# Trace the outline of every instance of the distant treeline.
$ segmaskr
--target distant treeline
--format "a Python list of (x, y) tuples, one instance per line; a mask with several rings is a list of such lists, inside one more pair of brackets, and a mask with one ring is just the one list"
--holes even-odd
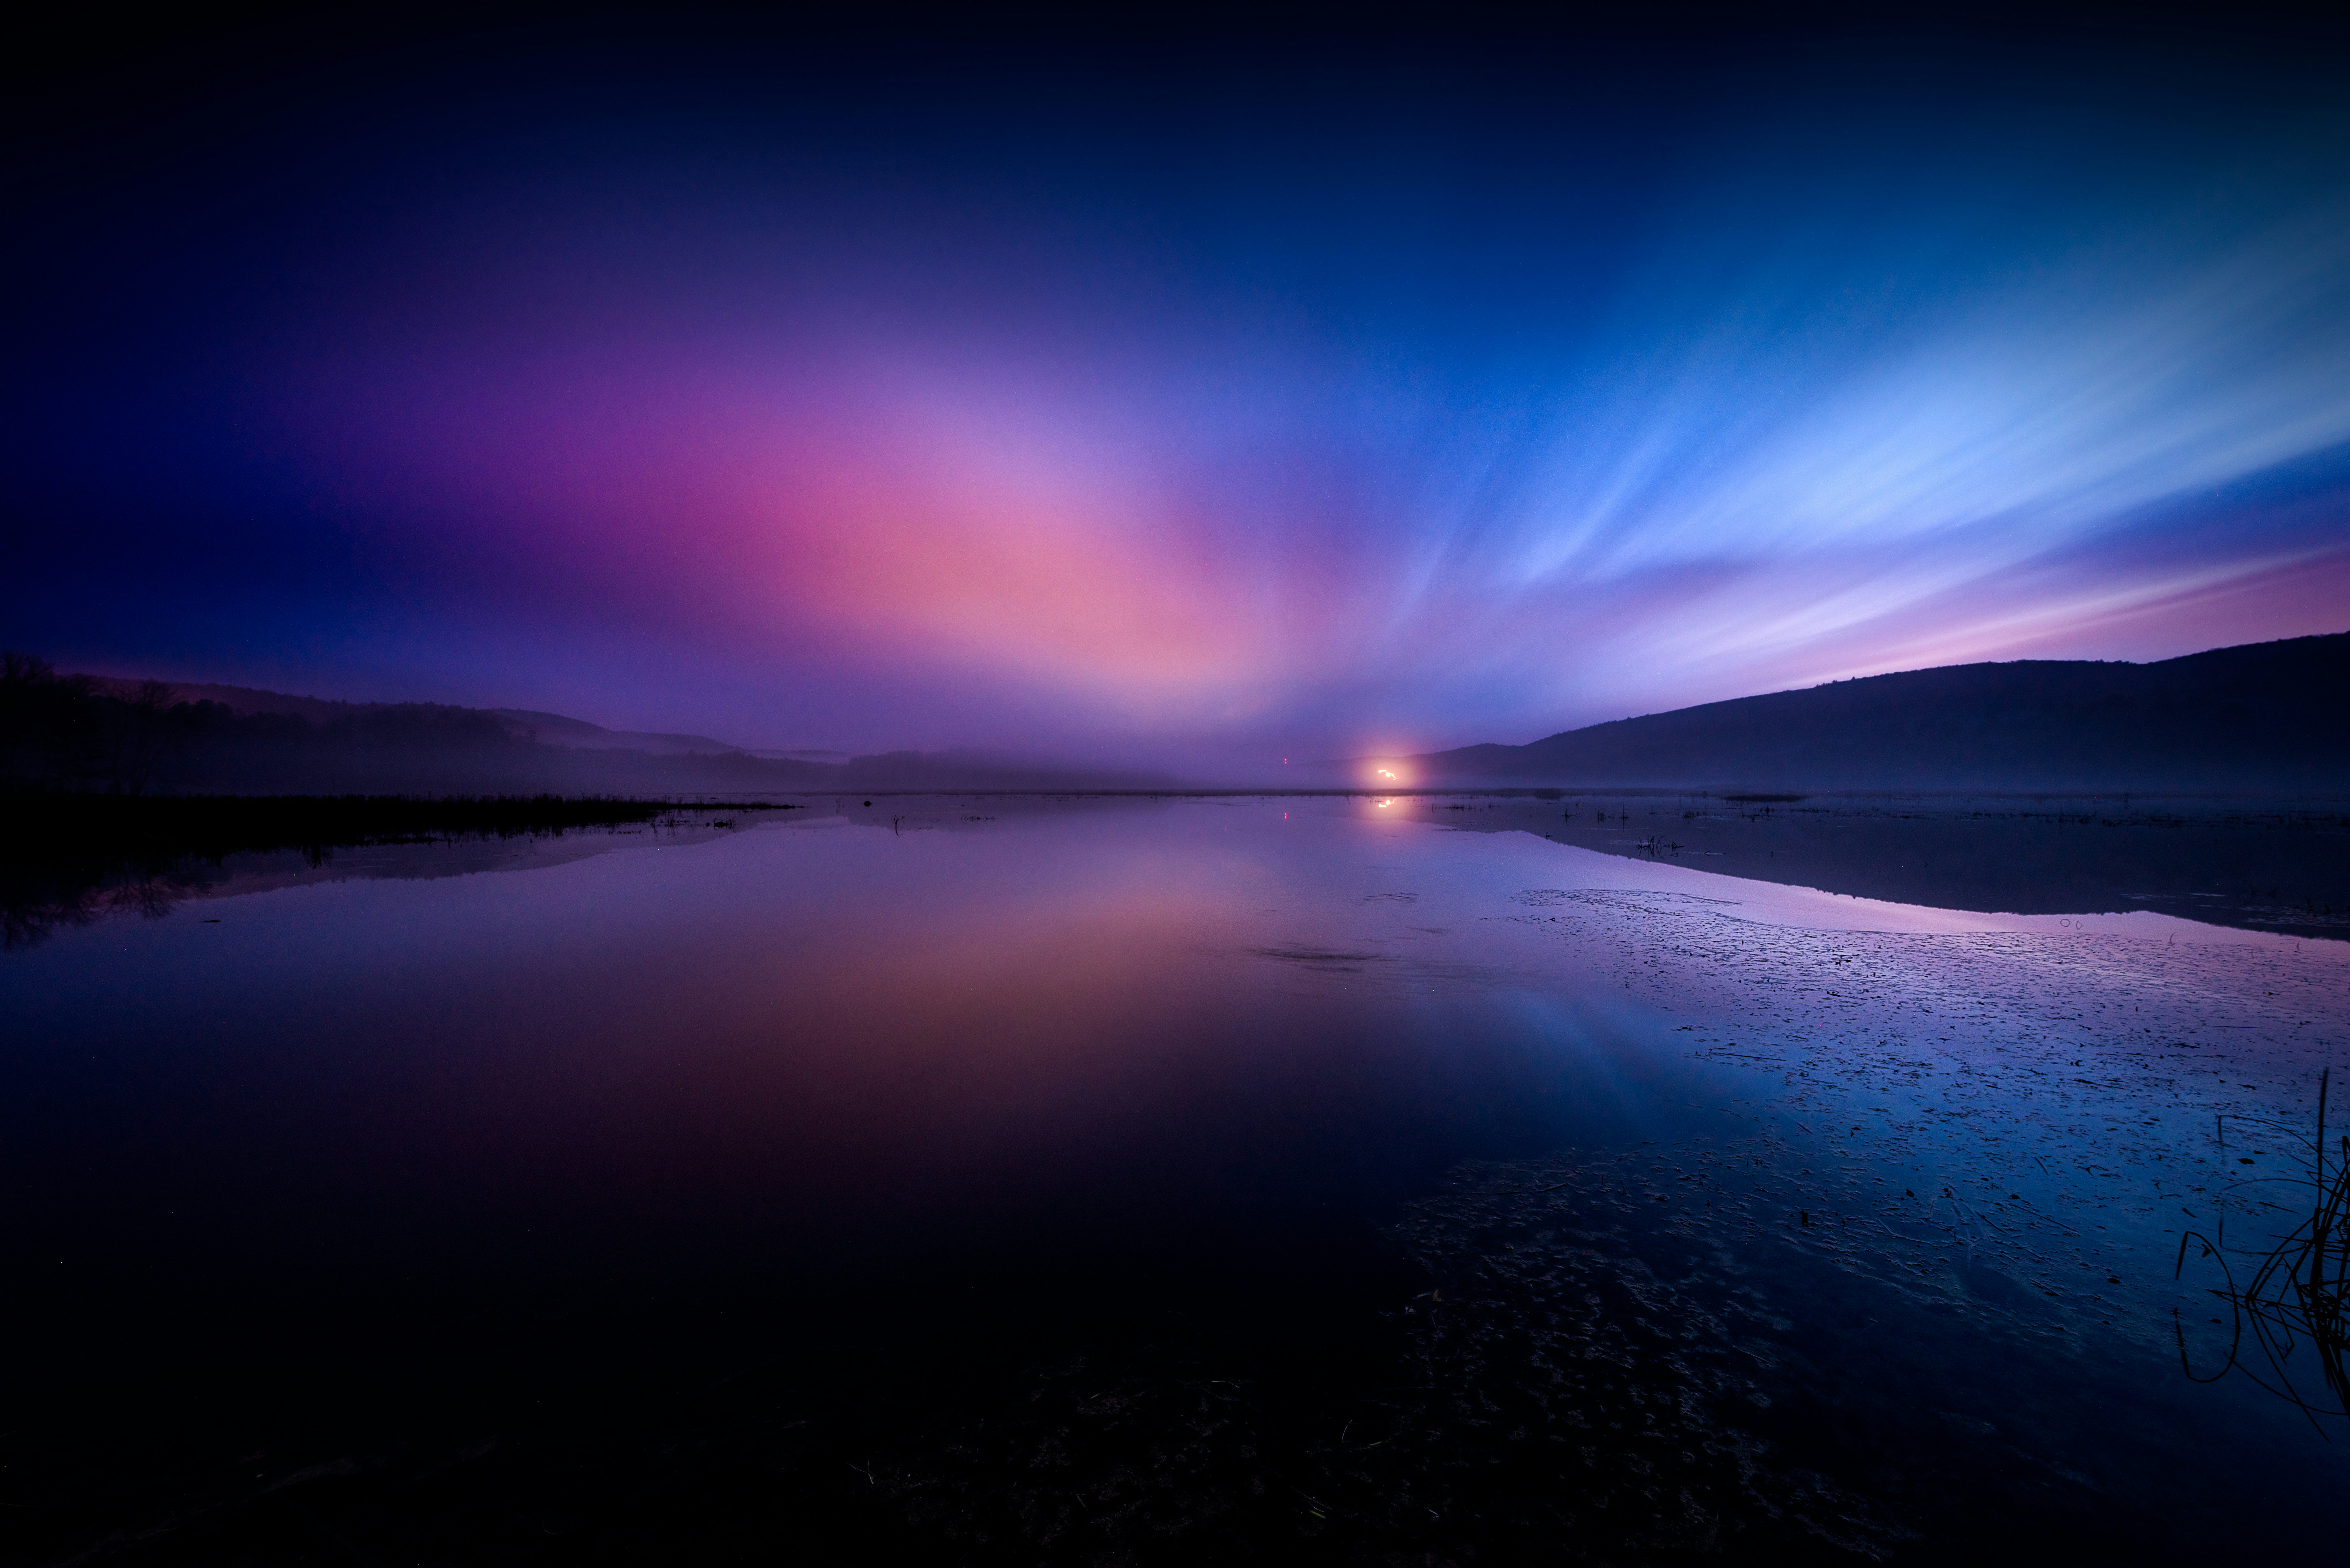
[(0, 656), (0, 791), (143, 795), (154, 794), (316, 794), (628, 795), (794, 791), (831, 786), (841, 770), (732, 753), (654, 756), (632, 751), (587, 752), (539, 743), (484, 711), (427, 703), (369, 704), (318, 721), (290, 713), (237, 712), (216, 701), (181, 701), (165, 681), (109, 682), (58, 672), (42, 659), (14, 651)]
[(319, 723), (289, 714), (238, 714), (216, 701), (176, 701), (171, 686), (152, 680), (113, 693), (88, 677), (59, 675), (47, 661), (20, 652), (0, 653), (0, 787), (13, 792), (94, 793), (136, 796), (163, 791), (228, 789), (241, 793), (442, 788), (454, 779), (494, 780), (510, 789), (555, 784), (534, 753), (549, 751), (510, 734), (489, 714), (421, 703), (370, 707)]
[(594, 750), (543, 743), (490, 711), (426, 703), (364, 704), (320, 720), (292, 713), (236, 711), (213, 701), (183, 701), (165, 681), (123, 682), (59, 673), (44, 659), (22, 653), (0, 654), (0, 791), (99, 794), (589, 795), (599, 796), (790, 794), (903, 790), (1134, 788), (1165, 784), (1165, 779), (1101, 774), (978, 753), (888, 753), (832, 764), (759, 757), (739, 751), (660, 754), (623, 748)]

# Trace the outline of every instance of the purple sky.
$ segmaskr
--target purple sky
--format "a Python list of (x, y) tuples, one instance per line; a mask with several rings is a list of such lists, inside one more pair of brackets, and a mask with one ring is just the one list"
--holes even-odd
[(2001, 657), (2150, 658), (2350, 626), (2350, 149), (2330, 39), (1699, 27), (1525, 36), (1505, 27), (1069, 36), (1034, 30), (846, 36), (610, 21), (551, 36), (530, 27), (163, 40), (137, 57), (78, 57), (36, 105), (19, 181), (5, 638), (75, 668), (237, 681), (317, 694), (524, 706), (764, 745), (857, 750), (973, 744), (1143, 759), (1312, 757), (1537, 737), (1577, 723), (1860, 673)]

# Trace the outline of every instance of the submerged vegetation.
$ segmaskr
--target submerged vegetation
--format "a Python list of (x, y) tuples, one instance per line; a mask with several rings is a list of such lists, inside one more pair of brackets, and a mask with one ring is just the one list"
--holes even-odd
[[(2315, 1137), (2308, 1141), (2312, 1164), (2307, 1177), (2261, 1178), (2237, 1184), (2237, 1189), (2284, 1188), (2309, 1204), (2308, 1217), (2267, 1246), (2227, 1246), (2223, 1221), (2211, 1238), (2191, 1231), (2182, 1235), (2176, 1271), (2183, 1275), (2196, 1248), (2195, 1262), (2210, 1259), (2225, 1282), (2210, 1291), (2231, 1313), (2232, 1331), (2227, 1355), (2216, 1372), (2195, 1372), (2182, 1328), (2178, 1342), (2182, 1368), (2196, 1381), (2212, 1382), (2238, 1370), (2302, 1409), (2316, 1424), (2326, 1418), (2350, 1418), (2350, 1136), (2336, 1135), (2337, 1148), (2329, 1172), (2326, 1134), (2330, 1068), (2321, 1075)], [(2314, 1361), (2324, 1392), (2305, 1394), (2295, 1378), (2295, 1360), (2305, 1345)], [(2262, 1207), (2293, 1212), (2292, 1208), (2254, 1199)], [(2246, 1271), (2242, 1283), (2236, 1278), (2239, 1265)]]

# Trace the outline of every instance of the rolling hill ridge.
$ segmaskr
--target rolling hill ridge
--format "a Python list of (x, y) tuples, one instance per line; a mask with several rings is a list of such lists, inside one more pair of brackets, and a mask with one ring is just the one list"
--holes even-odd
[(2052, 789), (2335, 790), (2350, 787), (2350, 632), (2221, 649), (2152, 663), (2033, 660), (1952, 666), (1851, 680), (1588, 726), (1521, 745), (1477, 745), (1411, 758), (1423, 784), (2006, 790)]

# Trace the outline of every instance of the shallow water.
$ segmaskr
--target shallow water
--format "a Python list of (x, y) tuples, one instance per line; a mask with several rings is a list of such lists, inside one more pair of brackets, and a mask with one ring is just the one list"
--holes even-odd
[(2350, 945), (2112, 911), (2005, 916), (1872, 901), (1444, 824), (1374, 800), (927, 800), (839, 803), (687, 834), (575, 835), (536, 846), (373, 850), (318, 871), (255, 858), (156, 917), (66, 929), (0, 963), (8, 1029), (0, 1096), (15, 1375), (6, 1484), (18, 1561), (544, 1561), (897, 1552), (918, 1561), (1513, 1561), (1523, 1555), (1963, 1561), (1988, 1540), (2014, 1555), (2124, 1544), (2142, 1555), (2307, 1545), (2327, 1529), (2350, 1471), (2301, 1415), (2237, 1377), (2201, 1386), (2181, 1377), (2171, 1322), (2211, 1330), (2200, 1281), (2168, 1278), (2180, 1230), (2259, 1209), (2214, 1173), (2289, 1171), (2321, 1066), (2350, 1064)]

